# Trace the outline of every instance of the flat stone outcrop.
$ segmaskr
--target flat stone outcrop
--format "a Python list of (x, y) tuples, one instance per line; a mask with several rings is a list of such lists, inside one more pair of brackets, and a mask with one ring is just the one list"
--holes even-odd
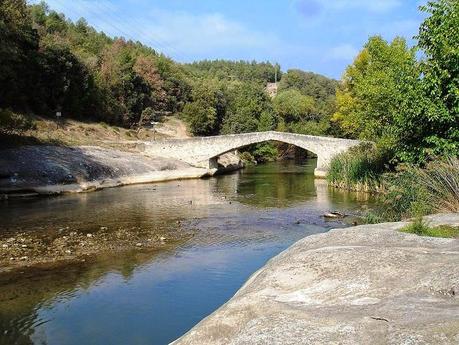
[[(339, 229), (305, 238), (268, 262), (265, 267), (256, 272), (231, 300), (174, 343), (174, 345), (195, 344), (203, 345), (210, 344), (361, 344), (459, 344), (459, 240), (423, 237), (396, 231), (408, 223), (399, 222)], [(430, 216), (431, 224), (444, 224), (459, 225), (459, 214)]]
[(0, 193), (14, 193), (29, 192), (41, 194), (53, 194), (90, 191), (105, 188), (132, 184), (158, 182), (178, 179), (199, 178), (208, 174), (207, 169), (193, 167), (188, 164), (178, 160), (148, 156), (135, 152), (128, 152), (92, 146), (69, 147), (59, 146), (25, 146), (19, 148), (0, 150)]

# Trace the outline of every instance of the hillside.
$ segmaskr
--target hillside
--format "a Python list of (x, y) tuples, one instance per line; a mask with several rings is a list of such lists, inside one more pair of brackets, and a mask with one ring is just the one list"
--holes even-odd
[[(28, 6), (25, 0), (6, 0), (0, 6), (2, 50), (0, 49), (0, 132), (2, 142), (20, 143), (47, 142), (63, 142), (69, 145), (90, 144), (105, 145), (104, 141), (149, 140), (153, 137), (151, 132), (138, 129), (166, 114), (176, 114), (187, 123), (191, 135), (201, 136), (271, 130), (288, 131), (309, 134), (330, 135), (330, 131), (336, 82), (322, 76), (305, 72), (295, 76), (296, 84), (289, 82), (292, 72), (282, 73), (280, 65), (267, 62), (208, 60), (187, 64), (180, 64), (151, 47), (119, 37), (110, 37), (96, 30), (83, 18), (75, 22), (54, 11), (44, 3)], [(294, 97), (286, 97), (277, 102), (268, 96), (265, 86), (276, 79), (281, 78), (282, 92), (296, 92)], [(57, 111), (61, 113), (66, 125), (60, 129), (55, 119)]]

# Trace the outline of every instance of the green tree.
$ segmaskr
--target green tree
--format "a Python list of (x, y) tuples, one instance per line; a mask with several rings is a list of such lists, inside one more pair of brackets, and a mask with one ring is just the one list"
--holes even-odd
[(25, 0), (1, 0), (0, 5), (0, 107), (11, 107), (15, 109), (24, 109), (28, 107), (30, 90), (30, 86), (35, 84), (35, 79), (37, 67), (36, 62), (36, 56), (38, 52), (38, 36), (33, 28)]
[[(228, 88), (226, 92), (228, 96), (228, 104), (226, 116), (223, 122), (222, 131), (225, 134), (254, 132), (263, 127), (268, 128), (267, 123), (271, 122), (274, 128), (275, 122), (272, 107), (272, 103), (263, 86), (257, 83), (251, 82), (233, 82)], [(260, 127), (260, 120), (261, 116), (263, 121), (262, 127)]]
[(330, 102), (334, 100), (336, 91), (338, 84), (337, 80), (330, 79), (324, 76), (310, 72), (306, 72), (299, 70), (293, 69), (288, 71), (283, 75), (279, 85), (279, 93), (290, 89), (298, 90), (301, 94), (313, 98), (316, 103), (316, 107), (321, 114), (326, 114), (329, 110)]
[(422, 6), (421, 10), (429, 15), (420, 26), (418, 38), (418, 44), (424, 54), (424, 58), (421, 63), (422, 79), (426, 94), (434, 105), (427, 114), (426, 118), (427, 126), (424, 140), (427, 153), (436, 155), (447, 154), (459, 155), (459, 2), (455, 0), (439, 0), (437, 1), (429, 1), (426, 6)]
[(292, 89), (280, 93), (274, 98), (273, 105), (275, 111), (278, 115), (285, 123), (289, 123), (309, 120), (317, 117), (315, 109), (315, 103), (313, 98), (302, 94), (298, 90)]
[(220, 80), (227, 80), (232, 81), (236, 80), (252, 82), (256, 82), (264, 85), (269, 82), (274, 82), (276, 73), (277, 72), (278, 81), (281, 77), (282, 73), (278, 64), (274, 65), (268, 62), (258, 62), (254, 61), (250, 62), (246, 61), (208, 60), (201, 61), (186, 65), (187, 70), (198, 76), (216, 78)]
[(196, 83), (193, 88), (192, 95), (192, 102), (185, 104), (182, 114), (187, 121), (191, 131), (194, 135), (205, 136), (218, 134), (224, 117), (226, 113), (227, 101), (223, 90), (223, 86), (219, 81), (211, 79), (204, 79)]
[(353, 64), (348, 67), (344, 75), (341, 87), (337, 93), (337, 110), (333, 118), (348, 136), (369, 140), (376, 141), (380, 147), (386, 150), (393, 151), (397, 158), (404, 161), (411, 161), (420, 159), (421, 151), (418, 144), (422, 141), (425, 114), (431, 106), (423, 94), (418, 64), (415, 58), (415, 50), (408, 48), (405, 39), (397, 38), (390, 43), (377, 36), (371, 38), (356, 58)]

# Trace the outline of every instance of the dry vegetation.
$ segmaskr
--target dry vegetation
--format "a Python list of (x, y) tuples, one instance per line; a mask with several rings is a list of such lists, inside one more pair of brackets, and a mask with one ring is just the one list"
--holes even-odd
[(8, 135), (0, 136), (0, 143), (2, 148), (13, 147), (30, 144), (50, 144), (70, 146), (97, 146), (109, 148), (114, 148), (122, 150), (133, 150), (137, 141), (144, 141), (178, 137), (186, 137), (186, 130), (185, 126), (181, 121), (174, 117), (167, 117), (154, 131), (150, 128), (143, 128), (139, 130), (128, 129), (103, 123), (80, 122), (80, 121), (69, 119), (58, 121), (36, 116), (30, 116), (33, 123), (32, 128), (19, 133), (12, 133)]

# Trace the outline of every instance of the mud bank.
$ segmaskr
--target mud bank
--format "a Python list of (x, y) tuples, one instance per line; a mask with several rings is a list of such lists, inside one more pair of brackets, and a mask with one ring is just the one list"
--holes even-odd
[[(137, 152), (127, 152), (111, 149), (91, 146), (73, 147), (45, 146), (27, 146), (15, 149), (0, 150), (0, 194), (20, 195), (24, 193), (45, 194), (76, 193), (132, 184), (148, 183), (181, 179), (199, 178), (213, 174), (216, 171), (209, 171), (205, 169), (193, 167), (181, 161), (144, 155)], [(238, 169), (242, 166), (234, 165), (234, 159), (229, 159), (231, 170)]]
[[(250, 278), (231, 300), (174, 343), (174, 345), (193, 344), (401, 344), (459, 344), (459, 240), (422, 237), (397, 231), (408, 223), (398, 222), (335, 230), (303, 239), (270, 261)], [(447, 224), (455, 226), (459, 225), (459, 214), (428, 216), (433, 225)]]
[(0, 275), (26, 268), (53, 268), (94, 259), (104, 254), (111, 255), (132, 251), (141, 251), (146, 252), (166, 249), (186, 240), (193, 236), (192, 231), (186, 231), (177, 223), (166, 231), (162, 231), (155, 228), (145, 229), (138, 227), (122, 228), (124, 227), (111, 228), (103, 226), (95, 232), (86, 232), (68, 227), (57, 229), (53, 231), (29, 231), (18, 233), (5, 237), (0, 237)]

